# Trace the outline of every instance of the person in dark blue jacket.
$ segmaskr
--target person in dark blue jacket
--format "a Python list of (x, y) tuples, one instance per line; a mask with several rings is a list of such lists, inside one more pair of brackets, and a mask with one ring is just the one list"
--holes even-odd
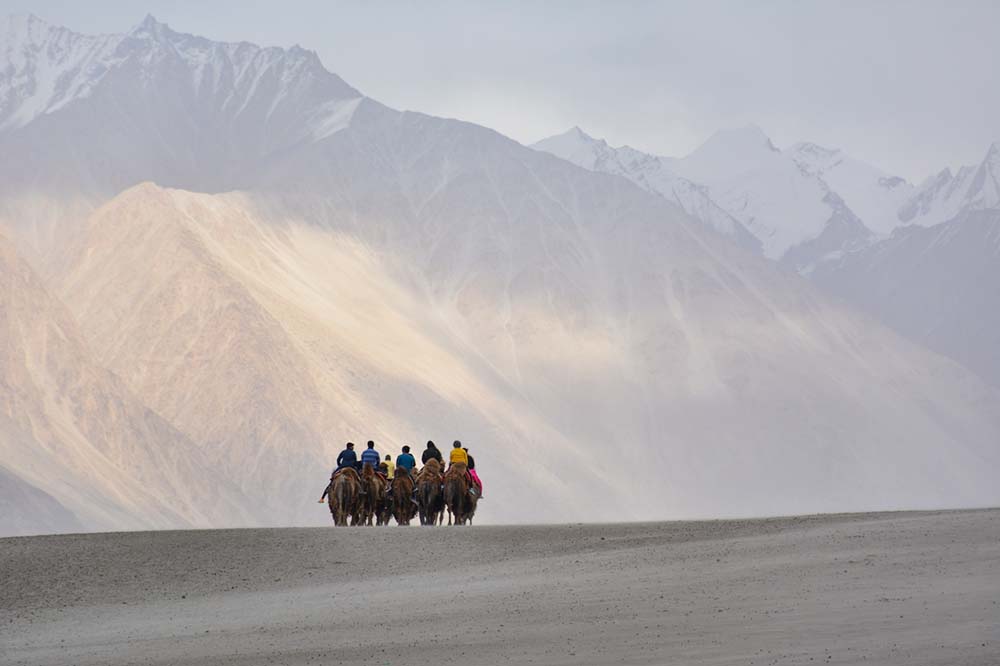
[(410, 446), (402, 446), (402, 453), (396, 458), (396, 468), (404, 468), (408, 473), (412, 473), (412, 471), (416, 465), (416, 461), (414, 457), (410, 452)]
[(375, 445), (373, 441), (368, 441), (366, 450), (362, 452), (360, 460), (361, 468), (363, 470), (365, 464), (370, 463), (375, 471), (378, 471), (381, 457), (375, 449)]
[(337, 467), (335, 472), (345, 468), (355, 468), (357, 463), (357, 456), (354, 450), (354, 442), (348, 442), (344, 451), (340, 453), (337, 459)]

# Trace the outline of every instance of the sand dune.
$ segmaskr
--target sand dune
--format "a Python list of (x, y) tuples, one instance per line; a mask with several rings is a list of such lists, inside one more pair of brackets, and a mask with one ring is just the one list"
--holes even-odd
[(0, 621), (4, 627), (4, 663), (15, 664), (403, 664), (612, 664), (956, 664), (992, 666), (1000, 661), (1000, 510), (955, 512), (839, 515), (755, 520), (589, 526), (521, 527), (233, 530), (52, 536), (0, 540)]

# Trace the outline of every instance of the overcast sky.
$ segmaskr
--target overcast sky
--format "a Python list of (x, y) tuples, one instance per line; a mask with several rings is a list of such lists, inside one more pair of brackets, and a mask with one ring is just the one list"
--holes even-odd
[(801, 139), (836, 147), (914, 181), (944, 167), (980, 161), (991, 141), (1000, 139), (1000, 2), (848, 2), (470, 2), (344, 3), (325, 0), (269, 2), (132, 0), (0, 0), (0, 13), (27, 12), (83, 32), (125, 32), (149, 12), (178, 30), (221, 40), (288, 46), (296, 43), (318, 52), (326, 66), (364, 93), (394, 107), (475, 121), (527, 144), (575, 125), (596, 136), (659, 154), (684, 155), (718, 129), (757, 124), (782, 148)]

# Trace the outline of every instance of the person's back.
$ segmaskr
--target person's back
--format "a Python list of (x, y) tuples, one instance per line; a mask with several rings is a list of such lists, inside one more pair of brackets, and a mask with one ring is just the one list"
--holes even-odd
[(339, 455), (337, 459), (337, 470), (347, 467), (355, 467), (357, 462), (357, 456), (354, 450), (354, 443), (348, 443), (346, 448)]
[(374, 447), (374, 442), (369, 441), (366, 449), (362, 452), (360, 461), (362, 468), (367, 464), (371, 464), (374, 470), (378, 471), (381, 460), (380, 456)]
[(411, 472), (416, 465), (416, 460), (410, 452), (409, 446), (403, 446), (403, 452), (396, 458), (396, 466), (407, 470), (407, 472)]
[(385, 467), (384, 472), (388, 480), (392, 480), (394, 478), (394, 474), (396, 465), (392, 461), (391, 456), (387, 454), (381, 465)]
[(421, 457), (421, 464), (425, 465), (432, 458), (443, 464), (443, 457), (440, 451), (432, 441), (428, 441), (427, 446)]
[(469, 461), (468, 456), (462, 447), (460, 442), (456, 441), (450, 453), (450, 464), (453, 465), (460, 463), (464, 464), (468, 468)]

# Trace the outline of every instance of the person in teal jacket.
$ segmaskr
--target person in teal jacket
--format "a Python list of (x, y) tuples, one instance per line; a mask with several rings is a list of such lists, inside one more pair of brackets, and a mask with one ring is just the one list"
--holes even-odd
[(410, 446), (402, 446), (402, 453), (396, 458), (396, 467), (405, 469), (410, 474), (416, 465), (416, 461), (414, 457), (410, 452)]

